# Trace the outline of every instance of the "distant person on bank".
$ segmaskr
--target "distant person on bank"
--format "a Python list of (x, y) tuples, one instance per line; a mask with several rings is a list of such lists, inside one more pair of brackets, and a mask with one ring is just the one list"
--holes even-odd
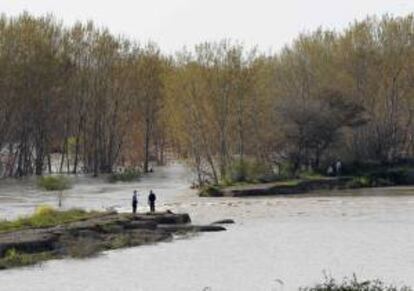
[(341, 176), (342, 172), (342, 162), (339, 160), (338, 159), (335, 165), (336, 174), (338, 177)]
[(135, 214), (137, 209), (138, 201), (138, 195), (136, 190), (134, 190), (132, 198), (132, 213)]
[(330, 165), (327, 169), (327, 175), (330, 176), (334, 176), (334, 170), (332, 165)]
[(150, 212), (155, 212), (155, 206), (156, 196), (155, 194), (151, 189), (148, 197), (148, 203), (150, 207)]

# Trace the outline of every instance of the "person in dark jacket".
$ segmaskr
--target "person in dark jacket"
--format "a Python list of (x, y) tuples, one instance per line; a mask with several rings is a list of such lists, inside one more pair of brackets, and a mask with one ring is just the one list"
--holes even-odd
[(156, 196), (152, 190), (151, 189), (148, 197), (148, 203), (150, 207), (150, 212), (155, 212), (155, 206)]
[(132, 198), (132, 213), (135, 214), (137, 209), (138, 201), (138, 197), (137, 192), (138, 191), (134, 190)]

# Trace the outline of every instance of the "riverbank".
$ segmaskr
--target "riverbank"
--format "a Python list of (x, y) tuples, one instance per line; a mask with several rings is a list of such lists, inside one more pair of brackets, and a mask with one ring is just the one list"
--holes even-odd
[[(68, 257), (82, 258), (96, 255), (102, 251), (149, 244), (165, 241), (172, 241), (174, 234), (184, 234), (209, 231), (225, 231), (224, 227), (216, 224), (206, 225), (192, 225), (190, 216), (186, 214), (177, 214), (167, 211), (167, 212), (140, 214), (135, 215), (123, 213), (110, 212), (102, 213), (94, 212), (89, 214), (85, 212), (78, 219), (41, 227), (13, 222), (2, 222), (3, 225), (15, 226), (8, 230), (0, 229), (0, 269), (5, 269), (36, 264), (47, 260)], [(65, 216), (65, 212), (60, 212), (60, 216)], [(26, 218), (26, 221), (31, 221), (31, 218)]]
[(222, 185), (209, 185), (199, 190), (198, 195), (201, 197), (240, 197), (259, 196), (282, 195), (305, 194), (311, 192), (322, 190), (339, 190), (399, 186), (409, 186), (414, 185), (414, 169), (411, 167), (394, 167), (386, 168), (378, 168), (348, 176), (334, 177), (322, 176), (318, 175), (314, 176), (308, 176), (306, 175), (274, 182), (261, 183), (249, 182), (239, 183), (230, 186)]
[(276, 182), (273, 183), (243, 184), (228, 187), (222, 186), (210, 186), (202, 189), (198, 192), (200, 197), (241, 197), (260, 196), (283, 195), (303, 194), (319, 190), (347, 189), (354, 178), (346, 177), (341, 177), (339, 178), (302, 179), (298, 179)]

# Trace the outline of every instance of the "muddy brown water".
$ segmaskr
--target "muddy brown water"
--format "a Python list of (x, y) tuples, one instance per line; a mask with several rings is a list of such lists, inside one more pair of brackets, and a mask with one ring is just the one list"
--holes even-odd
[[(205, 223), (224, 218), (233, 218), (237, 224), (228, 227), (227, 232), (198, 235), (172, 242), (108, 252), (99, 257), (83, 260), (68, 259), (48, 262), (39, 267), (33, 267), (0, 272), (0, 290), (202, 290), (207, 287), (213, 290), (292, 290), (319, 282), (323, 279), (323, 271), (339, 279), (356, 273), (363, 279), (376, 278), (399, 285), (405, 284), (414, 286), (414, 187), (384, 188), (314, 193), (302, 196), (254, 198), (198, 198), (190, 188), (191, 174), (181, 164), (174, 164), (166, 168), (160, 169), (139, 183), (110, 185), (101, 180), (78, 177), (75, 187), (65, 194), (64, 207), (81, 207), (92, 209), (116, 208), (120, 211), (129, 211), (130, 197), (135, 188), (141, 193), (139, 211), (146, 211), (146, 194), (152, 188), (158, 195), (158, 205), (160, 209), (170, 209), (177, 212), (188, 212), (195, 223)], [(38, 191), (33, 185), (33, 180), (20, 183), (4, 180), (0, 185), (0, 217), (11, 218), (33, 211), (37, 204), (57, 204), (56, 196)]]

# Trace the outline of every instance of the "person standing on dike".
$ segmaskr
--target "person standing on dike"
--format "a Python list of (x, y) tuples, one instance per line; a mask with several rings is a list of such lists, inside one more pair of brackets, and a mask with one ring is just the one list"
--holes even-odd
[(135, 214), (137, 210), (138, 201), (138, 197), (137, 192), (138, 191), (134, 190), (132, 198), (132, 213)]
[(150, 207), (150, 212), (155, 212), (155, 206), (156, 196), (155, 194), (151, 189), (148, 197), (148, 203)]

